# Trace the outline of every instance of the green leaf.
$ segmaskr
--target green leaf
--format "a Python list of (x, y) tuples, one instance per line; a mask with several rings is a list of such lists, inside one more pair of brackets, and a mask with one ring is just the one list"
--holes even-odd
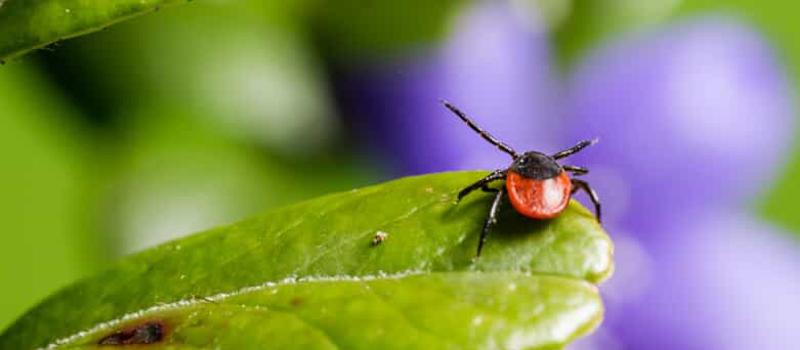
[[(480, 259), (473, 260), (478, 234), (491, 199), (486, 194), (475, 194), (456, 205), (455, 196), (459, 189), (481, 177), (485, 172), (458, 172), (406, 178), (384, 184), (322, 197), (151, 249), (124, 260), (102, 274), (76, 284), (42, 303), (0, 336), (0, 348), (22, 349), (55, 344), (79, 347), (154, 324), (159, 326), (164, 337), (153, 346), (244, 348), (267, 344), (273, 348), (434, 348), (475, 346), (510, 348), (557, 348), (592, 329), (602, 319), (602, 306), (594, 284), (608, 277), (612, 269), (611, 242), (588, 210), (573, 202), (560, 217), (549, 221), (535, 221), (522, 218), (506, 205)], [(371, 244), (378, 231), (389, 234), (380, 245)]]
[(192, 0), (115, 0), (111, 1), (61, 0), (0, 0), (0, 60), (7, 60), (58, 41), (99, 30), (117, 22), (148, 12), (155, 11), (164, 6), (186, 2)]
[(462, 0), (441, 0), (437, 1), (417, 0), (393, 1), (374, 1), (366, 6), (362, 0), (339, 0), (335, 1), (321, 1), (315, 6), (310, 6), (308, 11), (322, 50), (333, 59), (347, 62), (351, 60), (378, 59), (407, 54), (409, 50), (414, 50), (442, 39), (445, 35), (453, 15), (459, 12), (466, 2)]
[(43, 74), (26, 62), (5, 68), (0, 75), (0, 155), (4, 171), (0, 172), (0, 218), (5, 233), (0, 235), (0, 286), (14, 286), (0, 289), (0, 329), (5, 329), (14, 320), (45, 297), (79, 277), (88, 274), (103, 258), (93, 252), (101, 252), (99, 240), (87, 223), (95, 219), (87, 208), (93, 204), (86, 192), (99, 178), (92, 169), (86, 141), (77, 123), (78, 117), (72, 106), (61, 98)]
[[(620, 33), (635, 31), (666, 21), (680, 2), (671, 0), (650, 0), (646, 1), (628, 0), (617, 1), (597, 0), (560, 0), (555, 3), (569, 2), (570, 13), (563, 22), (559, 24), (553, 34), (554, 46), (557, 55), (563, 68), (569, 68), (583, 57), (586, 52), (604, 44), (616, 35)], [(550, 6), (555, 6), (549, 2), (545, 2)]]

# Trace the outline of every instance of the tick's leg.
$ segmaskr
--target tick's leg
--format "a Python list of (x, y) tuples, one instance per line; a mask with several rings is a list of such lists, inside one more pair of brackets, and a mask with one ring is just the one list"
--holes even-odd
[(580, 142), (574, 146), (565, 150), (559, 152), (551, 156), (555, 159), (559, 159), (567, 157), (580, 151), (585, 148), (598, 142), (598, 139), (594, 139), (592, 140), (585, 140)]
[(497, 214), (499, 210), (500, 205), (505, 192), (505, 189), (494, 189), (497, 193), (491, 206), (489, 212), (488, 216), (484, 224), (479, 241), (476, 257), (480, 257), (481, 252), (484, 244), (492, 227), (496, 224), (497, 220)]
[(567, 171), (572, 173), (575, 176), (579, 176), (584, 175), (589, 173), (589, 170), (583, 167), (569, 165), (565, 165), (561, 167)]
[(484, 184), (481, 188), (482, 191), (488, 193), (496, 193), (498, 189), (488, 186), (488, 184)]
[(476, 190), (482, 188), (491, 182), (503, 179), (507, 176), (505, 170), (496, 170), (487, 176), (481, 179), (460, 191), (456, 200), (460, 201), (463, 197)]
[(597, 220), (601, 223), (601, 204), (599, 198), (597, 194), (590, 186), (587, 181), (576, 179), (572, 179), (572, 195), (576, 192), (581, 189), (585, 191), (589, 195), (590, 199), (594, 206)]
[(444, 100), (440, 100), (443, 105), (456, 115), (472, 129), (487, 141), (502, 151), (508, 154), (515, 159), (519, 156), (513, 148), (497, 139), (486, 131), (482, 129), (462, 111), (450, 103)]

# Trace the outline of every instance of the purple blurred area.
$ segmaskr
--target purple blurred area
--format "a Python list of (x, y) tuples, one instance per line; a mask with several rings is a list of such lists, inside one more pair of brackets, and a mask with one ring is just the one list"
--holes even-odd
[[(576, 157), (576, 161), (598, 171), (592, 181), (607, 201), (610, 232), (629, 232), (616, 258), (620, 274), (606, 293), (609, 300), (608, 322), (604, 326), (605, 337), (614, 339), (616, 349), (787, 349), (800, 341), (800, 335), (788, 329), (800, 306), (796, 299), (800, 279), (796, 273), (800, 266), (797, 242), (789, 240), (789, 235), (749, 217), (748, 204), (771, 180), (784, 162), (793, 132), (792, 93), (772, 50), (754, 30), (733, 20), (711, 17), (685, 22), (630, 38), (624, 38), (588, 57), (570, 80), (568, 130), (576, 137), (598, 135), (605, 141), (593, 151)], [(589, 348), (610, 348), (607, 344)]]
[(794, 131), (793, 96), (783, 70), (765, 41), (750, 28), (733, 20), (720, 17), (707, 17), (679, 23), (668, 27), (620, 39), (586, 58), (570, 79), (568, 98), (569, 134), (574, 138), (599, 137), (603, 143), (591, 151), (576, 156), (573, 161), (587, 165), (597, 173), (593, 183), (602, 192), (613, 222), (639, 229), (655, 228), (673, 219), (676, 210), (683, 215), (701, 214), (709, 206), (742, 206), (766, 188), (785, 161)]
[(439, 99), (446, 99), (466, 112), (482, 126), (518, 149), (543, 149), (554, 150), (560, 145), (556, 102), (559, 86), (551, 70), (547, 38), (544, 32), (530, 30), (534, 24), (521, 22), (509, 8), (498, 3), (482, 3), (456, 18), (452, 35), (443, 46), (398, 58), (391, 64), (364, 63), (339, 68), (336, 90), (343, 109), (359, 138), (367, 141), (376, 157), (396, 176), (448, 170), (505, 167), (509, 157), (480, 139), (439, 103)]
[(787, 349), (800, 342), (800, 333), (793, 331), (794, 317), (800, 310), (800, 257), (798, 243), (787, 234), (750, 216), (749, 203), (767, 188), (786, 160), (794, 129), (793, 93), (780, 61), (764, 38), (753, 28), (731, 17), (700, 17), (617, 38), (587, 55), (563, 82), (554, 71), (548, 34), (497, 3), (479, 3), (457, 19), (450, 38), (439, 48), (399, 58), (395, 63), (343, 68), (336, 85), (344, 111), (362, 138), (369, 140), (374, 156), (384, 161), (396, 175), (470, 168), (497, 168), (507, 166), (506, 156), (490, 147), (439, 106), (435, 99), (444, 97), (460, 107), (496, 136), (520, 150), (555, 151), (581, 139), (599, 137), (601, 142), (567, 161), (593, 170), (586, 178), (599, 191), (607, 213), (605, 225), (617, 245), (617, 274), (603, 289), (608, 308), (606, 322), (594, 335), (573, 345), (573, 349)]
[[(800, 309), (797, 297), (800, 293), (800, 263), (799, 244), (788, 235), (756, 219), (749, 218), (741, 212), (707, 210), (702, 219), (662, 227), (658, 244), (639, 246), (647, 255), (645, 262), (637, 261), (635, 243), (628, 241), (619, 249), (617, 263), (622, 273), (609, 282), (609, 288), (605, 290), (608, 312), (604, 329), (611, 332), (626, 349), (792, 349), (800, 340), (794, 320)], [(636, 267), (625, 266), (636, 262), (641, 263)], [(633, 273), (626, 273), (629, 269), (639, 270)], [(624, 258), (634, 256), (631, 260)]]

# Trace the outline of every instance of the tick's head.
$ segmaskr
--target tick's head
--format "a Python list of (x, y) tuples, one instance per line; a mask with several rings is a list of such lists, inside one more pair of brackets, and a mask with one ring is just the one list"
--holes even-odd
[(530, 151), (523, 154), (515, 159), (509, 169), (525, 177), (540, 180), (549, 179), (558, 176), (562, 170), (561, 166), (556, 162), (554, 158), (542, 153), (534, 151)]

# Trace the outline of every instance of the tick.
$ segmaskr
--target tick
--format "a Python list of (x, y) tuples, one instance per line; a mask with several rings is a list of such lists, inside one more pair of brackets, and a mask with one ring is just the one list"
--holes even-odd
[[(595, 143), (597, 140), (584, 140), (569, 148), (551, 155), (535, 151), (529, 151), (521, 154), (482, 129), (463, 112), (447, 101), (441, 101), (444, 105), (484, 139), (512, 157), (512, 163), (508, 168), (495, 170), (488, 175), (465, 188), (458, 193), (458, 200), (478, 189), (495, 194), (480, 236), (476, 256), (480, 256), (483, 247), (492, 228), (497, 222), (497, 216), (501, 203), (506, 196), (514, 209), (520, 214), (526, 217), (539, 220), (554, 218), (564, 211), (572, 195), (581, 189), (586, 192), (594, 206), (596, 217), (599, 223), (601, 216), (601, 205), (597, 194), (586, 181), (569, 177), (588, 174), (588, 169), (577, 166), (558, 164), (559, 160), (574, 154)], [(490, 182), (505, 180), (505, 185), (501, 189), (489, 187)]]

